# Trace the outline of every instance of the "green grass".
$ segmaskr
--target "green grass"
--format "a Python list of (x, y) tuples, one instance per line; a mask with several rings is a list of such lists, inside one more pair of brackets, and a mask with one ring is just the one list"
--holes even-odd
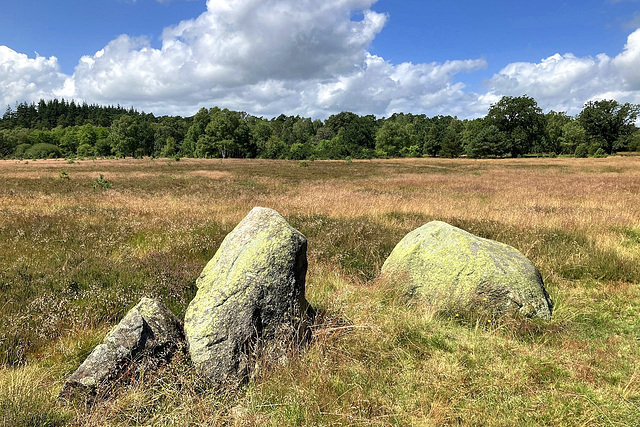
[[(0, 426), (27, 425), (472, 425), (637, 425), (640, 415), (640, 236), (638, 218), (637, 157), (613, 159), (581, 160), (446, 161), (432, 160), (396, 161), (310, 162), (308, 167), (285, 161), (108, 161), (13, 163), (0, 166), (0, 259)], [(194, 371), (187, 358), (180, 354), (170, 364), (119, 389), (110, 399), (90, 405), (56, 399), (63, 381), (142, 296), (158, 296), (181, 318), (195, 293), (195, 280), (229, 231), (255, 205), (274, 207), (309, 238), (307, 298), (320, 311), (311, 345), (277, 365), (261, 364), (245, 388), (236, 392), (213, 390)], [(408, 232), (437, 218), (481, 236), (516, 246), (540, 268), (556, 308), (549, 324), (519, 319), (497, 322), (439, 312), (426, 305), (407, 300), (400, 288), (378, 278), (380, 267), (397, 242)], [(113, 188), (97, 191), (91, 185), (102, 172)], [(58, 180), (61, 163), (69, 170), (70, 180)], [(542, 190), (532, 197), (521, 182)], [(620, 205), (608, 211), (611, 200), (619, 200)]]
[(55, 394), (46, 388), (45, 374), (32, 368), (24, 368), (19, 371), (5, 372), (0, 379), (0, 425), (7, 426), (46, 427), (61, 426), (70, 420), (69, 414), (62, 411), (55, 405)]

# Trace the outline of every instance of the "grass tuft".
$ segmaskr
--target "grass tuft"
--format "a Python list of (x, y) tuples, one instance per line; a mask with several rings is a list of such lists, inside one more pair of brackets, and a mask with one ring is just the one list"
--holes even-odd
[[(490, 160), (401, 159), (372, 161), (317, 161), (305, 168), (291, 161), (174, 159), (169, 162), (124, 160), (0, 162), (0, 363), (0, 425), (434, 425), (636, 425), (640, 415), (640, 324), (637, 317), (640, 310), (640, 156), (600, 159), (524, 159)], [(91, 405), (58, 401), (55, 397), (64, 380), (142, 296), (159, 297), (180, 317), (195, 294), (195, 280), (229, 231), (255, 206), (274, 207), (309, 238), (308, 299), (319, 313), (311, 343), (304, 351), (291, 351), (275, 365), (256, 360), (260, 368), (244, 388), (235, 392), (218, 392), (202, 382), (184, 355), (122, 387), (109, 398)], [(527, 319), (497, 319), (465, 313), (444, 313), (408, 298), (400, 277), (387, 282), (377, 277), (384, 260), (405, 234), (431, 220), (441, 220), (487, 238), (514, 245), (539, 267), (554, 304), (553, 318), (548, 324)], [(93, 180), (102, 173), (114, 185), (107, 191), (93, 191)], [(74, 178), (61, 184), (59, 177), (62, 167)]]

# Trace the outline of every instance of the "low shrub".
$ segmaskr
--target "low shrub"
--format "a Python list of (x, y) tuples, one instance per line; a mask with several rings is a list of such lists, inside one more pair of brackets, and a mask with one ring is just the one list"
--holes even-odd
[(77, 151), (77, 155), (80, 157), (90, 157), (96, 154), (95, 153), (94, 147), (89, 144), (82, 144), (78, 147)]
[(574, 151), (574, 156), (578, 158), (586, 158), (588, 155), (588, 148), (587, 144), (581, 144), (576, 147), (575, 153)]
[(29, 144), (24, 143), (26, 144), (21, 144), (16, 147), (15, 152), (15, 157), (18, 158), (24, 158), (25, 156), (25, 152), (33, 146)]
[(607, 153), (605, 152), (603, 148), (598, 148), (594, 154), (593, 155), (594, 158), (603, 158), (607, 157)]
[(108, 180), (105, 178), (103, 174), (100, 174), (100, 177), (95, 179), (93, 184), (93, 188), (96, 189), (107, 189), (112, 188), (112, 183)]
[(66, 169), (62, 169), (60, 172), (59, 177), (60, 180), (69, 180), (70, 178), (68, 171)]
[(39, 159), (58, 158), (62, 156), (62, 152), (60, 148), (52, 144), (46, 143), (39, 143), (33, 145), (25, 151), (24, 156), (30, 158), (35, 159)]

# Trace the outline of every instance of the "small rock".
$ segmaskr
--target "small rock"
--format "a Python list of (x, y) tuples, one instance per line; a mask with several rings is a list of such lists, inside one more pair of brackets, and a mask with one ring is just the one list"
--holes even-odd
[(82, 364), (66, 381), (61, 392), (61, 396), (69, 397), (78, 392), (93, 394), (106, 387), (128, 368), (131, 363), (147, 358), (157, 364), (168, 360), (184, 339), (181, 325), (177, 318), (160, 302), (154, 299), (143, 298), (139, 302), (107, 336), (101, 344), (97, 346)]
[(274, 210), (263, 208), (254, 208), (224, 240), (216, 254), (204, 269), (197, 282), (198, 290), (197, 295), (188, 307), (185, 318), (185, 332), (192, 361), (197, 369), (210, 380), (216, 383), (234, 386), (239, 385), (253, 369), (256, 358), (268, 351), (276, 360), (291, 339), (300, 340), (307, 336), (306, 318), (313, 311), (305, 299), (305, 280), (307, 268), (307, 240), (302, 234), (293, 228)]
[(463, 313), (480, 312), (498, 316), (516, 312), (527, 317), (536, 317), (547, 320), (551, 318), (553, 305), (545, 289), (540, 272), (521, 252), (508, 245), (476, 236), (443, 222), (433, 221), (406, 235), (392, 252), (384, 264), (382, 274), (407, 281), (411, 295), (426, 299), (440, 308)]

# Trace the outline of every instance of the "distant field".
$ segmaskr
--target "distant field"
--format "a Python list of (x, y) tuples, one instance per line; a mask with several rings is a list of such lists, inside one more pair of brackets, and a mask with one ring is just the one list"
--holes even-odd
[[(426, 159), (358, 161), (176, 160), (82, 160), (69, 165), (65, 160), (0, 161), (0, 425), (207, 425), (226, 422), (247, 425), (463, 424), (468, 425), (639, 425), (640, 410), (640, 156), (591, 159), (438, 160)], [(239, 394), (217, 394), (201, 383), (186, 360), (178, 356), (170, 365), (119, 392), (110, 400), (87, 408), (55, 400), (63, 381), (141, 296), (158, 296), (181, 318), (195, 292), (195, 280), (226, 234), (256, 205), (274, 208), (309, 238), (308, 300), (322, 312), (311, 347), (279, 368), (259, 373)], [(551, 323), (505, 322), (498, 325), (470, 324), (440, 315), (427, 307), (412, 306), (376, 277), (387, 255), (406, 233), (437, 218), (479, 235), (516, 246), (540, 268), (556, 308)], [(101, 173), (112, 188), (92, 187)], [(70, 179), (60, 178), (63, 168)]]

